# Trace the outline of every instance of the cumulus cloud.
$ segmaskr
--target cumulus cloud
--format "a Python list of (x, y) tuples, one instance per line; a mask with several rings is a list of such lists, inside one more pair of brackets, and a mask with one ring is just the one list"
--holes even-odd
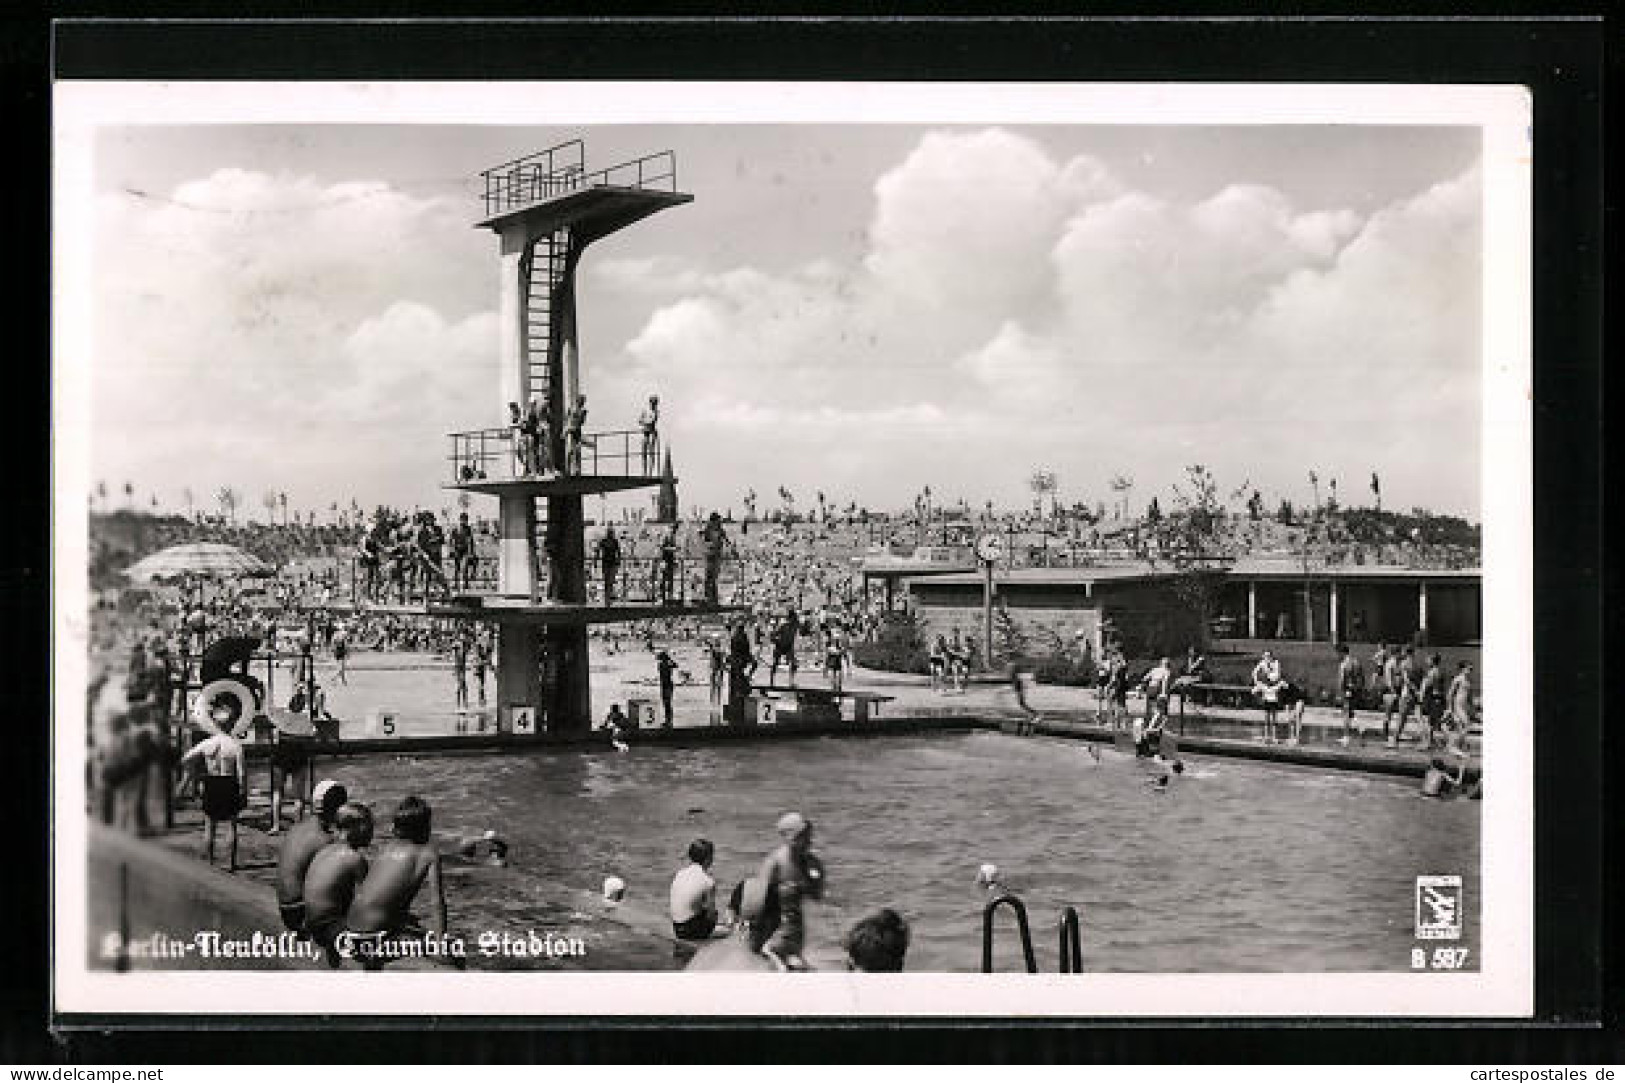
[[(703, 254), (641, 250), (629, 241), (585, 263), (588, 391), (607, 428), (650, 393), (661, 394), (686, 501), (726, 506), (746, 487), (822, 488), (878, 506), (902, 505), (925, 483), (952, 497), (1009, 499), (1035, 465), (1059, 471), (1065, 499), (1102, 498), (1107, 477), (1130, 471), (1145, 494), (1178, 480), (1185, 463), (1208, 462), (1228, 484), (1245, 478), (1289, 490), (1310, 467), (1325, 476), (1415, 478), (1414, 502), (1476, 509), (1481, 184), (1476, 168), (1376, 209), (1304, 204), (1287, 191), (1231, 176), (1192, 199), (1130, 185), (1090, 154), (1058, 157), (1033, 135), (992, 130), (928, 133), (872, 181), (865, 221), (775, 223), (865, 240), (859, 253), (803, 247), (797, 265), (707, 263)], [(495, 276), (490, 235), (469, 228), (467, 207), (363, 179), (338, 184), (226, 168), (160, 193), (109, 193), (98, 207), (94, 396), (97, 471), (149, 470), (191, 486), (311, 483), (317, 499), (417, 500), (441, 471), (439, 432), (491, 423), (497, 412)], [(592, 323), (604, 293), (639, 315), (610, 334)]]
[[(854, 457), (845, 483), (873, 488), (875, 455), (885, 457), (890, 499), (907, 498), (901, 486), (950, 472), (983, 492), (1007, 491), (1034, 462), (1057, 466), (1084, 491), (1122, 468), (1171, 484), (1188, 461), (1208, 461), (1233, 480), (1249, 477), (1289, 489), (1306, 469), (1354, 477), (1428, 456), (1417, 498), (1475, 507), (1478, 334), (1478, 176), (1475, 170), (1369, 215), (1341, 206), (1298, 206), (1283, 191), (1250, 182), (1221, 184), (1203, 198), (1183, 203), (1126, 186), (1093, 157), (1057, 161), (1032, 139), (998, 129), (969, 134), (932, 133), (875, 183), (868, 249), (857, 266), (773, 275), (748, 267), (713, 271), (653, 314), (627, 347), (641, 375), (696, 407), (678, 422), (685, 430), (778, 428), (781, 442), (800, 440), (786, 431), (823, 424), (829, 443), (849, 439), (841, 409), (821, 414), (819, 405), (866, 404), (868, 457)], [(886, 411), (932, 403), (935, 424), (966, 435), (958, 441), (886, 433)]]
[[(442, 199), (420, 199), (373, 180), (324, 185), (309, 178), (224, 169), (160, 193), (124, 192), (103, 196), (98, 205), (93, 379), (94, 463), (105, 476), (136, 475), (157, 489), (291, 487), (293, 477), (312, 488), (311, 502), (345, 499), (370, 482), (378, 499), (408, 500), (440, 473), (420, 420), (446, 421), (445, 430), (465, 427), (490, 413), (495, 395), (494, 276), (470, 276), (467, 268), (490, 263), (489, 240), (468, 229), (466, 209)], [(400, 469), (403, 456), (427, 468), (416, 480)], [(363, 465), (364, 456), (380, 449), (386, 464)], [(477, 403), (478, 413), (451, 416)]]

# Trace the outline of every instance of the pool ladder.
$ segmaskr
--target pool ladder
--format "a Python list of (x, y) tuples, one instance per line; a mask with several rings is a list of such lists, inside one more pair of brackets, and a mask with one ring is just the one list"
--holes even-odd
[[(985, 905), (983, 916), (982, 959), (982, 973), (993, 973), (994, 920), (998, 909), (1006, 904), (1015, 913), (1024, 962), (1027, 973), (1039, 973), (1025, 904), (1016, 895), (1005, 893), (997, 896)], [(1059, 973), (1082, 973), (1081, 928), (1078, 910), (1069, 904), (1062, 912), (1058, 920)]]

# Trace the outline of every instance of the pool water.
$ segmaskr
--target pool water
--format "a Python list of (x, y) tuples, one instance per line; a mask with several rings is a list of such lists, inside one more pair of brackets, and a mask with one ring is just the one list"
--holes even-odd
[[(776, 843), (772, 824), (783, 810), (799, 809), (815, 823), (815, 846), (829, 871), (829, 898), (808, 911), (810, 941), (827, 949), (853, 920), (882, 905), (898, 909), (912, 925), (908, 970), (971, 971), (980, 968), (982, 894), (973, 883), (979, 863), (994, 862), (1029, 909), (1041, 970), (1057, 970), (1056, 920), (1066, 904), (1081, 912), (1084, 967), (1092, 971), (1408, 971), (1413, 939), (1416, 876), (1459, 873), (1465, 886), (1464, 937), (1472, 970), (1477, 963), (1480, 803), (1422, 799), (1416, 781), (1190, 756), (1187, 773), (1162, 794), (1149, 787), (1146, 765), (1104, 748), (1097, 763), (1085, 742), (977, 733), (907, 737), (801, 739), (701, 748), (645, 748), (357, 759), (330, 768), (385, 820), (399, 797), (418, 792), (434, 805), (437, 834), (465, 834), (496, 827), (511, 841), (514, 869), (500, 880), (452, 880), (448, 901), (455, 926), (461, 891), (516, 892), (505, 910), (541, 903), (553, 883), (596, 891), (607, 874), (621, 875), (639, 904), (661, 912), (670, 879), (695, 836), (713, 841), (721, 897)], [(1022, 969), (1012, 918), (1002, 913), (996, 969)]]

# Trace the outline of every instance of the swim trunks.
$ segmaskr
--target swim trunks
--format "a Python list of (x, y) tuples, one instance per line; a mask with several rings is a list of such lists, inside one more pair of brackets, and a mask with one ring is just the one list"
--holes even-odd
[(296, 932), (303, 932), (305, 928), (306, 910), (305, 903), (301, 900), (296, 902), (279, 904), (279, 911), (284, 924), (288, 930)]
[(717, 915), (713, 912), (698, 914), (684, 922), (673, 922), (674, 935), (679, 939), (690, 940), (704, 940), (709, 939), (717, 924)]
[(233, 820), (246, 804), (237, 777), (231, 776), (205, 775), (202, 780), (202, 806), (205, 816), (213, 820)]

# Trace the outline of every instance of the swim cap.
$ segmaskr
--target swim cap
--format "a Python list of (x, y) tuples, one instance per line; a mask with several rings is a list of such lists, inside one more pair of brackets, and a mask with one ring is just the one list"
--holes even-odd
[(620, 877), (612, 875), (605, 878), (603, 885), (603, 896), (606, 901), (619, 901), (624, 897), (627, 887), (626, 883)]
[(312, 805), (321, 812), (332, 813), (348, 801), (347, 791), (343, 784), (332, 780), (325, 780), (318, 783), (312, 791)]
[(776, 826), (778, 832), (787, 837), (794, 837), (801, 834), (810, 827), (809, 823), (799, 812), (788, 812), (779, 819)]
[(999, 868), (993, 863), (983, 863), (978, 870), (977, 879), (977, 884), (982, 886), (991, 885), (997, 881), (999, 874)]

